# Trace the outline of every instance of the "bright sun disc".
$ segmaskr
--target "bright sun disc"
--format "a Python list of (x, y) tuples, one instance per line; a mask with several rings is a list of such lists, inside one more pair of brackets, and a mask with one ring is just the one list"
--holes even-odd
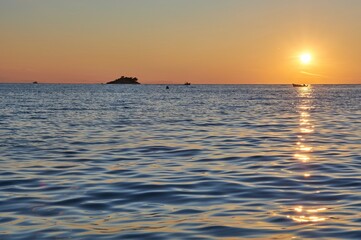
[(304, 64), (308, 64), (310, 63), (312, 59), (312, 55), (309, 53), (304, 53), (300, 55), (299, 58), (301, 63)]

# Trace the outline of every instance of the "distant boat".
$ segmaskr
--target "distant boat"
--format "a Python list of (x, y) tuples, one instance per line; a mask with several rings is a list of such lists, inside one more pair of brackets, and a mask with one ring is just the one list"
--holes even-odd
[(36, 81), (34, 81), (33, 84), (38, 84), (38, 82)]
[(309, 84), (294, 84), (295, 83), (291, 84), (294, 86), (292, 87), (309, 87)]
[(187, 82), (183, 85), (191, 85), (191, 83), (189, 82)]

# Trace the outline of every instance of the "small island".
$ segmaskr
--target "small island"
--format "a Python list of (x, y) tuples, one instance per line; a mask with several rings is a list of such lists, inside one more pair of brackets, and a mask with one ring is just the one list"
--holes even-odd
[(135, 77), (128, 77), (122, 76), (122, 77), (112, 81), (105, 83), (108, 84), (141, 84), (137, 81), (139, 80)]

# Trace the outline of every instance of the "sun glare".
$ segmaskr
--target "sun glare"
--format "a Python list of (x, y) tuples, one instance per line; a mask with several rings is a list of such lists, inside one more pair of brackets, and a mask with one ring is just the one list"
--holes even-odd
[(299, 57), (300, 62), (303, 64), (309, 64), (312, 60), (312, 55), (309, 53), (302, 53)]

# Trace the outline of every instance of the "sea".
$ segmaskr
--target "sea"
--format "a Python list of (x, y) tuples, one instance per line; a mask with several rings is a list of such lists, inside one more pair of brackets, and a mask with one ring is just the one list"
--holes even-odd
[(291, 239), (361, 239), (361, 85), (315, 85), (297, 88), (290, 85), (178, 85), (148, 85), (0, 84), (0, 240), (39, 239), (227, 239)]

